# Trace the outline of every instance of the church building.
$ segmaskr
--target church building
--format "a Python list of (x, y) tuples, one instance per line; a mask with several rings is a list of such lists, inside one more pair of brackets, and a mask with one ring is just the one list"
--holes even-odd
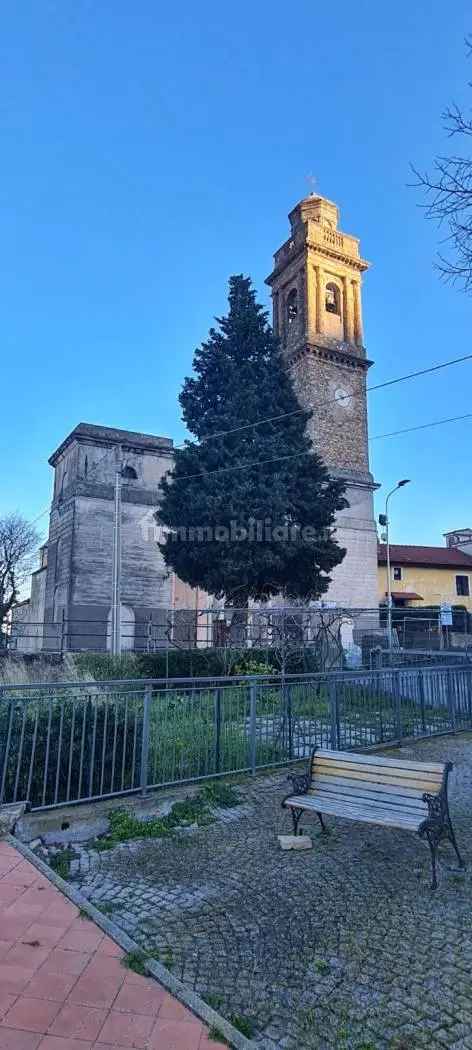
[[(195, 609), (209, 601), (208, 596), (196, 593), (167, 574), (157, 543), (154, 515), (160, 478), (172, 467), (173, 444), (171, 439), (81, 423), (64, 440), (48, 461), (54, 470), (54, 487), (47, 548), (43, 549), (40, 569), (33, 576), (32, 598), (17, 611), (16, 624), (35, 623), (27, 635), (34, 639), (34, 648), (106, 649), (111, 647), (112, 574), (115, 510), (114, 499), (116, 473), (119, 467), (121, 479), (122, 648), (146, 648), (150, 629), (165, 645), (165, 626), (168, 609)], [(273, 322), (301, 406), (314, 412), (308, 425), (313, 446), (332, 475), (345, 481), (348, 507), (337, 515), (336, 539), (347, 552), (341, 564), (334, 569), (326, 601), (346, 608), (377, 609), (377, 537), (373, 506), (374, 481), (369, 469), (366, 376), (370, 365), (363, 342), (361, 279), (369, 264), (360, 255), (358, 239), (338, 230), (339, 214), (336, 204), (313, 193), (290, 211), (290, 237), (275, 254), (273, 271), (267, 279), (273, 298)]]
[(279, 338), (300, 404), (313, 412), (309, 427), (314, 448), (332, 475), (345, 481), (348, 507), (338, 514), (336, 537), (346, 554), (341, 564), (333, 570), (332, 583), (326, 598), (340, 606), (373, 609), (378, 607), (377, 568), (377, 536), (373, 505), (373, 491), (377, 488), (369, 469), (366, 375), (371, 362), (367, 357), (363, 339), (361, 296), (361, 279), (369, 265), (360, 255), (358, 239), (338, 230), (339, 211), (335, 203), (312, 193), (289, 213), (290, 236), (274, 255), (274, 270), (266, 280), (272, 289), (274, 329)]

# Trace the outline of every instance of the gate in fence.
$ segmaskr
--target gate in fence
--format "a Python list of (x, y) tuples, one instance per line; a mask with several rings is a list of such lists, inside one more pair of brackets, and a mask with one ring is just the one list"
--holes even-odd
[(35, 809), (115, 796), (227, 774), (289, 764), (307, 757), (315, 746), (340, 750), (359, 749), (385, 742), (472, 728), (472, 665), (423, 667), (280, 677), (252, 677), (156, 681), (131, 680), (96, 683), (1, 687), (0, 692), (0, 803), (28, 800)]

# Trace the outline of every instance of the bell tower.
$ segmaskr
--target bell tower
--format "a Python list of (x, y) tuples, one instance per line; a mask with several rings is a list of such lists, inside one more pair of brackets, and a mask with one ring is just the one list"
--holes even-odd
[(339, 212), (336, 204), (314, 193), (299, 202), (289, 215), (290, 237), (274, 255), (274, 270), (267, 279), (273, 298), (273, 323), (301, 406), (314, 412), (308, 426), (313, 445), (332, 475), (344, 479), (349, 507), (338, 515), (336, 539), (347, 550), (344, 560), (334, 571), (327, 599), (345, 607), (376, 608), (378, 604), (377, 573), (377, 537), (373, 507), (373, 492), (376, 487), (369, 469), (366, 376), (369, 365), (363, 340), (361, 280), (369, 265), (360, 255), (358, 239), (338, 230)]

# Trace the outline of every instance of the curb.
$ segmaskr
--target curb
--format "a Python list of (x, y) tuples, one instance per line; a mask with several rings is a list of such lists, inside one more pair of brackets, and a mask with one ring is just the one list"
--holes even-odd
[[(244, 1036), (227, 1020), (220, 1015), (201, 998), (156, 960), (149, 960), (144, 964), (149, 975), (153, 977), (201, 1020), (205, 1022), (209, 1027), (214, 1026), (235, 1050), (254, 1050), (255, 1043)], [(109, 936), (126, 952), (143, 950), (130, 936), (101, 912), (74, 887), (64, 880), (36, 855), (28, 846), (16, 839), (14, 835), (10, 834), (5, 838), (18, 852), (36, 868), (62, 893), (84, 912)], [(263, 1044), (259, 1044), (259, 1049), (263, 1050)]]

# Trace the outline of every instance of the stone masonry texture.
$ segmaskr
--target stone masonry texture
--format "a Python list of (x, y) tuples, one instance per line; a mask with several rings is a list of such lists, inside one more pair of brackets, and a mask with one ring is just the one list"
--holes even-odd
[(71, 876), (87, 896), (111, 909), (113, 919), (143, 946), (159, 951), (161, 960), (168, 960), (174, 973), (224, 1015), (242, 1015), (254, 1023), (254, 1044), (273, 1050), (411, 1050), (424, 1047), (472, 1050), (472, 982), (471, 843), (472, 735), (418, 741), (396, 753), (402, 757), (455, 763), (450, 785), (450, 804), (458, 840), (470, 870), (458, 873), (453, 852), (445, 844), (441, 849), (440, 883), (436, 893), (431, 893), (429, 851), (415, 834), (328, 818), (329, 834), (322, 834), (310, 815), (302, 820), (302, 827), (314, 837), (312, 851), (282, 852), (276, 835), (291, 830), (290, 816), (279, 805), (288, 789), (285, 771), (241, 783), (242, 806), (218, 813), (215, 823), (166, 839), (125, 843), (104, 854), (81, 846)]

